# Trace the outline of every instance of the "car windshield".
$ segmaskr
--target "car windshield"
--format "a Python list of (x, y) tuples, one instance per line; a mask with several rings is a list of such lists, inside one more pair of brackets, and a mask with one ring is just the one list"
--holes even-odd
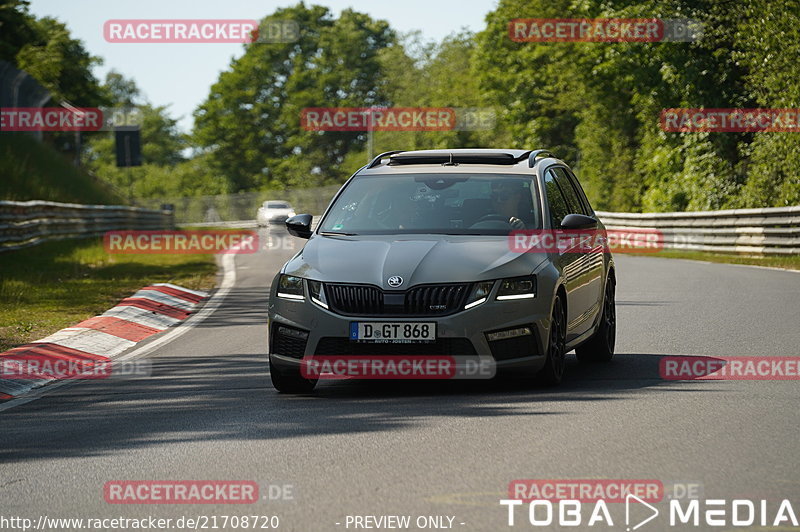
[(270, 208), (289, 208), (288, 204), (284, 202), (279, 202), (271, 201), (266, 203), (265, 207)]
[(358, 176), (343, 190), (320, 225), (320, 233), (369, 234), (456, 234), (505, 235), (513, 229), (540, 229), (541, 215), (534, 182), (531, 176), (487, 174), (421, 174), (387, 175)]

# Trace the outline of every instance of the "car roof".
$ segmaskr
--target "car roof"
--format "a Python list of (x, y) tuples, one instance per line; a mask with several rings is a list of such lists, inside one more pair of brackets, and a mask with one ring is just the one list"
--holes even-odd
[[(556, 162), (567, 165), (545, 150), (463, 148), (456, 149), (421, 150), (390, 152), (379, 155), (356, 174), (361, 175), (410, 174), (425, 173), (488, 173), (533, 175), (533, 169), (543, 161)], [(530, 167), (529, 158), (534, 153), (534, 166)]]

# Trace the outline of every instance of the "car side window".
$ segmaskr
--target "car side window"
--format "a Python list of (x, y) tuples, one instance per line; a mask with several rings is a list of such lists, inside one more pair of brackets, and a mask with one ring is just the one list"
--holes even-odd
[(546, 172), (544, 181), (545, 185), (550, 214), (551, 227), (556, 228), (560, 227), (561, 222), (566, 215), (570, 214), (570, 210), (566, 200), (561, 190), (556, 181), (556, 178), (551, 169)]
[(595, 215), (594, 211), (580, 183), (575, 175), (572, 171), (567, 171), (567, 174), (570, 178), (571, 183), (573, 184), (577, 192), (580, 199), (585, 207), (587, 215), (594, 217)]
[(584, 205), (580, 200), (575, 188), (567, 174), (565, 169), (558, 167), (550, 169), (555, 175), (556, 181), (564, 194), (571, 213), (589, 215)]

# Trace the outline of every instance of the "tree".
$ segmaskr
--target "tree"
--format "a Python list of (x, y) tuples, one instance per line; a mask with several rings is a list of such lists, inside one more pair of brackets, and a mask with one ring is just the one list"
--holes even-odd
[(234, 191), (293, 186), (310, 186), (331, 182), (348, 152), (360, 149), (365, 137), (354, 132), (320, 132), (303, 130), (300, 125), (301, 110), (308, 107), (358, 107), (386, 104), (378, 54), (395, 40), (394, 33), (386, 22), (373, 20), (366, 15), (347, 9), (335, 20), (327, 8), (316, 6), (307, 7), (301, 3), (294, 7), (278, 10), (264, 21), (289, 19), (297, 22), (302, 31), (297, 41), (290, 43), (254, 43), (247, 45), (244, 55), (232, 62), (230, 70), (224, 72), (212, 87), (208, 98), (195, 113), (194, 139), (208, 156), (213, 172), (226, 177)]
[(28, 11), (30, 2), (26, 0), (0, 0), (0, 59), (16, 65), (17, 54), (23, 46), (36, 38), (36, 32), (34, 28), (34, 17), (30, 15)]
[[(623, 0), (581, 2), (533, 0), (503, 0), (487, 18), (487, 28), (477, 36), (480, 86), (487, 96), (503, 106), (503, 123), (519, 144), (552, 148), (561, 158), (576, 165), (590, 197), (598, 208), (617, 210), (652, 210), (714, 209), (743, 205), (786, 204), (800, 200), (797, 169), (800, 155), (797, 135), (774, 133), (666, 133), (658, 126), (661, 109), (677, 107), (704, 108), (797, 107), (800, 102), (793, 66), (800, 51), (799, 0), (782, 5), (768, 0), (744, 0), (740, 2), (681, 0), (647, 0), (635, 3)], [(506, 34), (511, 18), (580, 18), (608, 17), (629, 18), (691, 18), (703, 23), (704, 36), (696, 42), (610, 43), (515, 43)]]
[(31, 41), (21, 46), (16, 55), (15, 60), (17, 67), (27, 72), (52, 93), (54, 103), (66, 100), (77, 106), (84, 107), (93, 107), (109, 103), (98, 81), (90, 71), (95, 65), (103, 63), (101, 59), (89, 54), (81, 41), (71, 37), (66, 25), (50, 17), (46, 17), (38, 20), (28, 19), (33, 33)]
[[(746, 84), (758, 106), (776, 108), (800, 108), (800, 86), (796, 76), (797, 59), (800, 55), (800, 0), (786, 0), (780, 3), (767, 0), (752, 0), (741, 6), (734, 37), (738, 50), (734, 58), (747, 69)], [(747, 176), (747, 180), (735, 205), (743, 207), (784, 206), (800, 204), (800, 136), (795, 132), (763, 132), (755, 134), (752, 143), (746, 147), (748, 159), (743, 166)]]
[(107, 76), (103, 89), (116, 107), (137, 108), (141, 117), (142, 167), (118, 168), (116, 164), (114, 134), (110, 132), (90, 133), (85, 159), (86, 166), (97, 175), (109, 182), (131, 199), (159, 197), (172, 197), (227, 192), (226, 184), (220, 180), (214, 180), (208, 172), (205, 156), (188, 162), (183, 153), (189, 148), (187, 136), (180, 132), (176, 119), (169, 117), (167, 106), (154, 106), (144, 100), (134, 81), (126, 78), (118, 72), (112, 71)]

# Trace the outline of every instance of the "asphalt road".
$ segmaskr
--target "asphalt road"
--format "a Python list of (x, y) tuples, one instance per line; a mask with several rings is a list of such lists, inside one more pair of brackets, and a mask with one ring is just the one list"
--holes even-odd
[[(196, 328), (154, 351), (152, 377), (125, 380), (85, 381), (0, 413), (0, 515), (7, 517), (159, 517), (243, 515), (279, 515), (281, 530), (312, 531), (345, 530), (347, 515), (451, 516), (457, 531), (507, 530), (507, 510), (499, 504), (511, 479), (660, 479), (667, 487), (675, 483), (700, 484), (705, 498), (790, 499), (800, 513), (798, 381), (673, 382), (659, 379), (658, 362), (663, 355), (800, 356), (800, 273), (645, 257), (618, 256), (618, 356), (608, 365), (580, 367), (570, 355), (565, 383), (558, 389), (541, 389), (524, 382), (465, 381), (419, 385), (322, 382), (313, 397), (278, 396), (268, 380), (266, 310), (268, 285), (277, 269), (295, 250), (280, 246), (254, 255), (237, 256), (237, 283), (220, 308)], [(251, 505), (111, 505), (104, 502), (103, 487), (108, 480), (225, 479), (256, 481), (264, 493), (269, 485), (291, 485), (293, 500), (261, 501)], [(624, 505), (610, 505), (615, 530), (624, 530)], [(531, 530), (526, 510), (517, 510), (515, 530)], [(639, 530), (667, 530), (666, 525), (653, 522)], [(286, 236), (275, 243), (303, 242)]]

